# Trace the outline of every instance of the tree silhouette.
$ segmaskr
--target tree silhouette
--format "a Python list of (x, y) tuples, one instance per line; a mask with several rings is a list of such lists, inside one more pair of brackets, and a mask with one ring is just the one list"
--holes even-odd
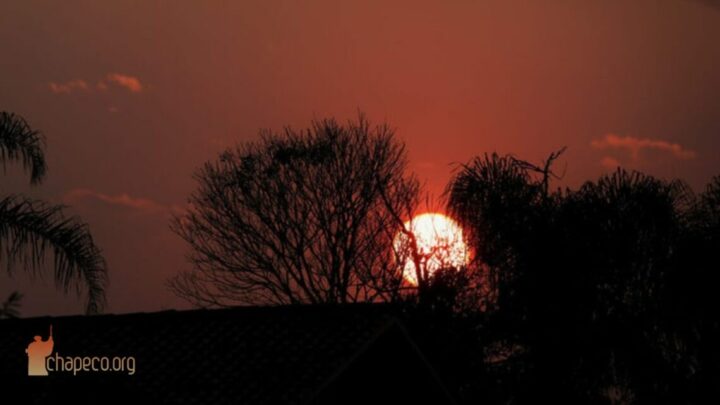
[(418, 185), (416, 180), (407, 174), (404, 148), (387, 125), (373, 126), (361, 115), (358, 120), (341, 125), (331, 119), (313, 122), (308, 130), (298, 131), (288, 128), (281, 135), (263, 131), (259, 142), (245, 144), (223, 153), (218, 160), (206, 163), (196, 176), (200, 188), (190, 198), (191, 207), (187, 213), (174, 219), (172, 229), (188, 243), (194, 270), (177, 276), (170, 281), (171, 288), (180, 296), (200, 306), (221, 306), (242, 303), (339, 303), (398, 299), (403, 285), (402, 272), (403, 267), (392, 241), (402, 225), (401, 217), (412, 210), (417, 201)]
[[(697, 202), (689, 188), (681, 181), (666, 181), (621, 169), (575, 190), (550, 191), (551, 163), (559, 156), (556, 152), (542, 165), (534, 165), (509, 156), (487, 155), (462, 166), (448, 188), (449, 209), (465, 228), (476, 255), (475, 265), (484, 273), (487, 317), (483, 325), (487, 364), (505, 377), (506, 395), (518, 402), (537, 402), (538, 398), (575, 402), (627, 401), (635, 403), (686, 402), (701, 377), (708, 381), (718, 376), (711, 341), (717, 337), (716, 295), (697, 285), (700, 279), (708, 283), (713, 279), (706, 265), (700, 265), (717, 246), (717, 227), (712, 227), (713, 209), (717, 209), (717, 180)], [(697, 364), (704, 364), (703, 375)]]
[(10, 295), (0, 308), (0, 319), (5, 318), (18, 318), (20, 315), (19, 309), (21, 305), (22, 294), (16, 291), (10, 294)]
[(717, 266), (715, 265), (717, 253), (720, 249), (720, 177), (714, 177), (704, 192), (700, 194), (686, 215), (687, 225), (676, 256), (676, 262), (667, 275), (667, 286), (664, 290), (661, 310), (666, 316), (663, 324), (669, 331), (668, 341), (680, 347), (674, 363), (682, 377), (677, 380), (683, 383), (679, 388), (689, 403), (703, 403), (708, 396), (717, 392), (717, 383), (720, 379), (720, 352), (717, 348), (717, 343), (720, 339), (720, 296), (717, 292)]
[[(0, 260), (5, 263), (8, 274), (12, 275), (17, 265), (34, 274), (42, 268), (47, 250), (54, 254), (54, 273), (56, 284), (67, 293), (71, 289), (87, 289), (86, 313), (91, 314), (101, 312), (105, 303), (104, 291), (107, 274), (106, 264), (99, 249), (94, 243), (86, 224), (75, 218), (66, 218), (62, 212), (62, 206), (50, 205), (44, 202), (17, 195), (12, 195), (0, 199)], [(31, 184), (40, 184), (47, 170), (43, 149), (43, 137), (39, 132), (32, 130), (23, 118), (8, 112), (0, 112), (0, 160), (5, 164), (9, 161), (20, 161), (25, 169), (30, 172)], [(16, 312), (18, 299), (9, 300), (12, 309)]]
[(530, 166), (512, 156), (486, 155), (472, 160), (469, 164), (463, 165), (447, 188), (448, 211), (462, 225), (474, 254), (474, 266), (480, 266), (485, 273), (487, 289), (483, 306), (489, 309), (510, 307), (519, 304), (513, 297), (524, 265), (533, 258), (525, 256), (534, 250), (534, 236), (541, 234), (548, 212), (553, 209), (552, 201), (548, 200), (544, 183), (533, 178)]
[[(554, 268), (557, 276), (538, 286), (541, 290), (553, 284), (552, 296), (545, 302), (554, 303), (553, 307), (544, 306), (547, 318), (569, 312), (571, 318), (565, 318), (565, 324), (558, 324), (556, 331), (564, 331), (565, 336), (580, 336), (578, 340), (565, 339), (572, 348), (567, 359), (587, 379), (583, 388), (591, 396), (600, 396), (609, 389), (619, 390), (639, 402), (655, 403), (672, 397), (670, 382), (675, 379), (673, 365), (667, 351), (669, 333), (662, 323), (666, 316), (661, 309), (664, 289), (667, 284), (667, 276), (677, 259), (678, 247), (684, 232), (684, 214), (692, 202), (692, 194), (684, 183), (677, 181), (665, 181), (635, 172), (631, 173), (619, 169), (615, 173), (601, 177), (597, 182), (588, 182), (575, 192), (567, 192), (559, 207), (554, 239), (564, 248)], [(562, 304), (572, 303), (573, 311), (563, 311)], [(558, 341), (551, 336), (545, 335), (545, 342)], [(556, 345), (552, 350), (558, 352), (561, 348)], [(548, 362), (553, 354), (547, 353)], [(554, 263), (546, 262), (548, 267)]]
[[(431, 272), (423, 264), (428, 262), (406, 222), (418, 205), (418, 183), (405, 173), (405, 154), (387, 126), (371, 127), (363, 117), (341, 126), (332, 120), (319, 121), (303, 133), (287, 129), (283, 135), (264, 133), (261, 140), (223, 153), (218, 161), (208, 163), (198, 172), (199, 190), (191, 196), (189, 212), (174, 219), (173, 228), (190, 246), (194, 270), (172, 279), (171, 286), (180, 295), (202, 306), (241, 303), (340, 303), (360, 301), (399, 301), (402, 315), (431, 358), (452, 379), (462, 401), (483, 400), (502, 403), (535, 403), (539, 400), (574, 403), (698, 403), (715, 389), (720, 373), (720, 355), (715, 343), (720, 339), (720, 298), (715, 289), (714, 253), (720, 249), (720, 177), (697, 197), (682, 180), (667, 181), (620, 168), (576, 189), (553, 189), (554, 165), (566, 149), (559, 149), (538, 165), (508, 155), (486, 154), (460, 166), (446, 190), (448, 213), (461, 224), (474, 260), (466, 266), (441, 268)], [(401, 275), (407, 261), (415, 265), (418, 283), (408, 295)]]

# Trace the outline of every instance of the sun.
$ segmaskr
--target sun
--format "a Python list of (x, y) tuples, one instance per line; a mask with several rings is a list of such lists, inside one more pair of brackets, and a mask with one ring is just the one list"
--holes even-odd
[[(454, 267), (460, 267), (468, 263), (469, 258), (468, 249), (464, 240), (461, 227), (452, 219), (445, 215), (438, 213), (425, 213), (414, 217), (405, 223), (405, 228), (411, 231), (415, 237), (421, 258), (421, 266), (430, 274), (441, 268)], [(399, 257), (405, 262), (403, 273), (405, 280), (412, 285), (417, 285), (417, 277), (416, 266), (410, 255), (410, 238), (401, 231), (396, 236), (394, 242), (395, 249), (400, 252)]]

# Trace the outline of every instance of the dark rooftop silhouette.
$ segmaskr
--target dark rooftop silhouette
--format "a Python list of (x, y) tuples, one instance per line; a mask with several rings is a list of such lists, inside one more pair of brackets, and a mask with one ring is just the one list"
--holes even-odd
[[(71, 401), (75, 403), (126, 403), (130, 400), (140, 399), (158, 403), (211, 403), (272, 404), (357, 403), (418, 400), (447, 403), (450, 399), (431, 367), (400, 323), (386, 306), (357, 304), (342, 306), (239, 307), (230, 309), (178, 311), (95, 316), (43, 317), (0, 321), (0, 376), (6, 397), (15, 391), (27, 403)], [(52, 372), (46, 377), (28, 377), (25, 349), (36, 334), (46, 337), (50, 323), (54, 328), (55, 352), (62, 356), (135, 356), (135, 375), (124, 372), (81, 372), (75, 376), (67, 372)]]

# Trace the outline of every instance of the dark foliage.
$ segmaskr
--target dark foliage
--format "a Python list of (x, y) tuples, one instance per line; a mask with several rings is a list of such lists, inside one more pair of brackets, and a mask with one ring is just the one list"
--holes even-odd
[[(76, 218), (67, 218), (62, 214), (63, 206), (52, 205), (22, 196), (8, 196), (0, 199), (0, 262), (5, 264), (7, 272), (12, 275), (17, 267), (35, 274), (43, 266), (47, 252), (52, 251), (54, 260), (54, 276), (57, 286), (67, 292), (73, 288), (79, 293), (82, 289), (87, 291), (86, 313), (92, 314), (101, 312), (105, 303), (105, 287), (107, 279), (107, 267), (99, 249), (95, 244), (86, 224)], [(39, 132), (32, 130), (24, 119), (11, 113), (0, 112), (0, 162), (21, 160), (24, 168), (30, 171), (31, 184), (39, 183), (43, 178), (47, 170), (43, 150), (43, 139)], [(9, 298), (6, 314), (17, 316), (20, 296), (16, 295)]]
[(0, 112), (0, 160), (5, 165), (7, 161), (21, 161), (25, 170), (30, 170), (31, 183), (36, 184), (41, 182), (47, 170), (43, 149), (44, 145), (44, 138), (39, 132), (31, 129), (27, 122), (21, 117), (12, 113), (4, 112)]
[(56, 284), (66, 292), (73, 288), (80, 290), (81, 286), (87, 289), (87, 301), (86, 312), (91, 313), (100, 313), (105, 302), (104, 288), (106, 281), (106, 272), (105, 263), (89, 232), (87, 225), (74, 218), (65, 218), (62, 214), (62, 207), (49, 205), (43, 202), (15, 196), (11, 196), (0, 200), (0, 258), (5, 262), (8, 273), (12, 274), (17, 266), (34, 272), (42, 267), (47, 250), (52, 250), (54, 259), (54, 275)]
[(0, 308), (0, 319), (5, 318), (18, 318), (20, 315), (19, 309), (21, 305), (22, 294), (17, 291), (13, 291), (10, 295)]
[[(549, 191), (550, 163), (539, 167), (508, 156), (488, 155), (462, 167), (448, 188), (449, 208), (468, 233), (476, 256), (474, 266), (485, 275), (487, 286), (483, 299), (486, 304), (478, 339), (485, 348), (485, 372), (495, 377), (493, 400), (535, 403), (539, 400), (581, 403), (697, 403), (718, 379), (718, 352), (713, 343), (718, 341), (718, 306), (711, 255), (718, 250), (720, 186), (717, 178), (697, 199), (683, 182), (657, 179), (640, 173), (618, 170), (574, 190)], [(548, 163), (560, 156), (553, 154)]]

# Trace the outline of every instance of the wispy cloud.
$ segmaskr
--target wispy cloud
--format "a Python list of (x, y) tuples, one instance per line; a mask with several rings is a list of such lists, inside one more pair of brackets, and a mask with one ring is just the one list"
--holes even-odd
[(107, 91), (112, 87), (123, 89), (133, 93), (139, 93), (144, 90), (144, 86), (138, 77), (120, 73), (109, 73), (102, 79), (97, 81), (95, 85), (91, 86), (92, 81), (88, 81), (83, 79), (76, 79), (65, 82), (50, 82), (48, 85), (50, 91), (56, 94), (69, 94), (79, 92), (89, 93), (96, 92), (103, 92)]
[(51, 92), (58, 94), (68, 94), (79, 91), (83, 92), (87, 92), (91, 90), (90, 86), (88, 84), (85, 80), (79, 79), (75, 79), (63, 83), (59, 83), (53, 82), (49, 83), (49, 88)]
[(647, 138), (640, 138), (629, 136), (620, 136), (613, 134), (606, 134), (603, 138), (594, 140), (590, 143), (592, 147), (598, 149), (613, 149), (629, 151), (633, 159), (637, 159), (642, 151), (647, 150), (653, 150), (670, 153), (674, 158), (686, 160), (695, 158), (696, 154), (693, 150), (686, 149), (678, 143), (674, 143), (662, 140)]
[(621, 166), (621, 164), (619, 160), (613, 157), (609, 156), (606, 156), (602, 158), (600, 162), (601, 166), (607, 169), (612, 170), (616, 169), (617, 167)]
[(138, 93), (142, 91), (143, 87), (140, 81), (137, 77), (132, 76), (118, 73), (111, 73), (106, 76), (108, 81), (117, 85), (125, 88), (130, 91), (134, 93)]
[(180, 212), (182, 208), (176, 205), (170, 205), (162, 204), (151, 199), (134, 197), (124, 193), (113, 195), (98, 192), (88, 189), (73, 189), (62, 196), (62, 201), (68, 204), (75, 204), (81, 201), (90, 199), (102, 202), (111, 205), (120, 206), (150, 214), (168, 214)]

